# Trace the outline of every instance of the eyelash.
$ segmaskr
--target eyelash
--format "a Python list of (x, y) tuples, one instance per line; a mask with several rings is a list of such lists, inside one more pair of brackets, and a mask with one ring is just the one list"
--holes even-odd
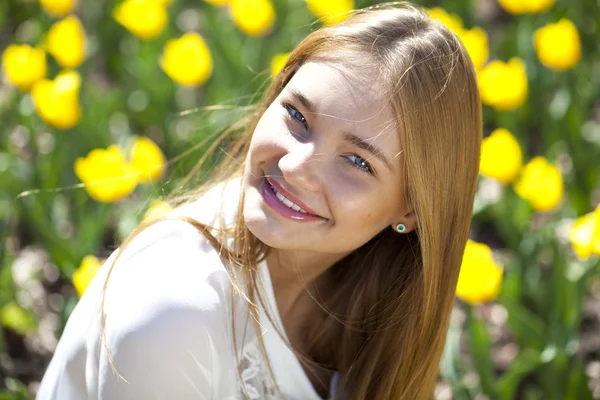
[[(363, 158), (355, 154), (351, 154), (345, 158), (350, 165), (356, 168), (361, 171), (365, 172), (371, 175), (375, 175), (370, 163)], [(283, 103), (282, 106), (287, 110), (288, 114), (293, 120), (302, 124), (304, 128), (308, 130), (308, 124), (306, 119), (295, 107), (288, 103)], [(358, 164), (351, 161), (349, 157), (355, 157), (360, 160)], [(364, 163), (364, 167), (360, 165)]]

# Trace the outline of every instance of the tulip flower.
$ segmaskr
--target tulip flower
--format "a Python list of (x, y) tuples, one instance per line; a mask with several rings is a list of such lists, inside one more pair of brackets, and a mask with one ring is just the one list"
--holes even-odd
[(170, 40), (166, 45), (160, 63), (162, 68), (168, 76), (176, 82), (183, 85), (201, 85), (205, 83), (212, 73), (213, 66), (210, 52), (205, 42), (201, 36), (195, 33), (186, 33), (181, 38)]
[(541, 13), (546, 11), (550, 9), (554, 4), (555, 0), (498, 0), (499, 3), (506, 12), (516, 15), (535, 13)]
[(456, 295), (464, 301), (470, 304), (475, 304), (494, 300), (498, 295), (502, 280), (503, 271), (501, 267), (494, 262), (491, 250), (487, 245), (470, 240), (468, 240), (465, 249), (458, 279), (456, 291)]
[(39, 116), (49, 125), (61, 129), (68, 129), (73, 127), (79, 122), (80, 116), (79, 91), (81, 84), (81, 76), (75, 71), (68, 71), (60, 73), (54, 80), (43, 79), (37, 82), (32, 89), (32, 94), (35, 108)]
[(113, 11), (113, 16), (116, 21), (140, 39), (148, 40), (158, 37), (164, 30), (168, 21), (168, 16), (165, 4), (155, 0), (125, 0), (117, 5)]
[(438, 7), (434, 7), (427, 10), (427, 14), (431, 17), (430, 18), (438, 20), (454, 33), (458, 34), (464, 30), (462, 18), (455, 14), (451, 14), (447, 12), (442, 8)]
[(600, 256), (600, 204), (594, 209), (596, 210), (577, 219), (574, 224), (569, 233), (569, 239), (578, 258), (584, 260), (588, 258), (592, 255)]
[(266, 35), (270, 31), (274, 24), (275, 20), (275, 10), (270, 0), (231, 0), (229, 4), (231, 15), (235, 23), (241, 31), (250, 36), (258, 37)]
[(547, 67), (559, 71), (567, 70), (575, 66), (581, 58), (581, 45), (578, 31), (574, 24), (569, 20), (564, 18), (556, 23), (547, 25), (536, 30), (534, 34), (534, 42), (537, 55), (541, 63)]
[(307, 0), (307, 4), (310, 11), (317, 17), (322, 20), (325, 25), (333, 25), (346, 19), (350, 15), (350, 11), (354, 9), (354, 0), (331, 0), (327, 1), (317, 0)]
[(155, 182), (161, 178), (165, 171), (166, 160), (164, 155), (160, 148), (150, 139), (146, 137), (137, 137), (132, 147), (131, 154), (130, 163), (139, 173), (138, 179), (142, 182)]
[(492, 61), (482, 69), (478, 76), (481, 99), (483, 103), (492, 107), (500, 111), (505, 111), (512, 110), (520, 106), (525, 102), (528, 92), (528, 82), (524, 62), (518, 58), (513, 58), (507, 63), (500, 61)]
[(503, 183), (511, 183), (518, 175), (522, 166), (522, 153), (520, 145), (514, 136), (507, 130), (502, 128), (498, 128), (492, 132), (490, 136), (483, 139), (481, 148), (480, 171), (482, 175), (495, 179)]
[(85, 291), (94, 277), (97, 272), (100, 268), (102, 266), (103, 262), (99, 260), (93, 255), (88, 255), (83, 258), (78, 269), (73, 273), (72, 280), (74, 286), (79, 296), (82, 297)]
[(79, 1), (75, 0), (40, 0), (40, 4), (46, 13), (50, 15), (56, 17), (61, 17), (73, 11)]
[(449, 29), (457, 35), (465, 47), (476, 69), (479, 70), (484, 66), (488, 58), (489, 49), (487, 33), (480, 27), (475, 27), (471, 29), (464, 29), (462, 21), (458, 15), (448, 13), (443, 9), (439, 7), (434, 7), (426, 11), (432, 19), (440, 21)]
[(82, 25), (78, 18), (74, 15), (70, 15), (64, 19), (54, 24), (49, 30), (46, 40), (46, 44), (48, 51), (57, 61), (60, 65), (66, 68), (77, 68), (83, 61), (86, 54), (86, 35)]
[(85, 185), (85, 189), (92, 198), (98, 201), (105, 202), (113, 202), (126, 197), (133, 192), (137, 184), (140, 173), (134, 166), (126, 162), (124, 155), (116, 145), (112, 145), (105, 149), (94, 149), (84, 158), (78, 158), (75, 163), (74, 169), (77, 176)]
[(474, 66), (477, 71), (481, 70), (484, 66), (488, 59), (489, 47), (487, 33), (480, 27), (475, 27), (473, 28), (464, 30), (458, 35), (465, 47), (472, 61)]
[(289, 53), (279, 53), (274, 56), (271, 61), (271, 75), (274, 77), (278, 75), (282, 68), (283, 68), (289, 57)]
[(9, 82), (17, 87), (22, 91), (28, 91), (38, 81), (45, 78), (47, 70), (46, 55), (45, 51), (40, 48), (34, 48), (28, 45), (18, 45), (14, 44), (8, 46), (3, 53), (2, 58), (3, 67)]
[(562, 177), (558, 169), (552, 164), (542, 157), (538, 156), (533, 158), (523, 169), (520, 177), (514, 185), (516, 193), (522, 198), (528, 201), (536, 211), (549, 211), (555, 208), (559, 203), (563, 194), (563, 182)]

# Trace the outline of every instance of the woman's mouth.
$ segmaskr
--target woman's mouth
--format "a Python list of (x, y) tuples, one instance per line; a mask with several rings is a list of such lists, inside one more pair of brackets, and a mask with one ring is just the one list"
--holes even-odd
[(307, 210), (298, 204), (294, 200), (288, 198), (283, 194), (283, 190), (276, 182), (272, 183), (266, 178), (263, 178), (263, 188), (262, 192), (264, 200), (270, 207), (283, 216), (297, 221), (324, 220), (324, 218), (317, 215), (310, 210)]

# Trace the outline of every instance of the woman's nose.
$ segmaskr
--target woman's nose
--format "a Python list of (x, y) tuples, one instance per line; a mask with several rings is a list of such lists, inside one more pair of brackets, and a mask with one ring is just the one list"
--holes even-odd
[(312, 192), (316, 192), (320, 190), (321, 183), (319, 171), (323, 171), (322, 164), (325, 158), (324, 154), (319, 156), (315, 151), (314, 143), (295, 143), (293, 149), (280, 159), (278, 165), (285, 180), (291, 185), (298, 189)]

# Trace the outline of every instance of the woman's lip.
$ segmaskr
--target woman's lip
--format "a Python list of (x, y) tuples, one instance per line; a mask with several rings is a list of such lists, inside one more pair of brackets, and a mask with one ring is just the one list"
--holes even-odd
[(322, 217), (304, 203), (288, 192), (279, 184), (275, 181), (265, 177), (266, 181), (272, 186), (280, 193), (289, 200), (299, 206), (309, 214), (318, 217), (325, 219), (327, 218)]

